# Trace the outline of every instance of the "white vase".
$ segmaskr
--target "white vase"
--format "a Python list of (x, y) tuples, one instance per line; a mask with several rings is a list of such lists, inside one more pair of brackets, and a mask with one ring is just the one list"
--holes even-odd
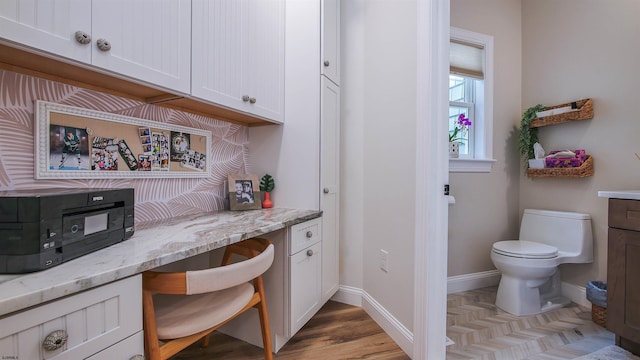
[(453, 142), (449, 142), (449, 157), (452, 158), (458, 158), (459, 156), (459, 148), (460, 142), (458, 141), (451, 141)]

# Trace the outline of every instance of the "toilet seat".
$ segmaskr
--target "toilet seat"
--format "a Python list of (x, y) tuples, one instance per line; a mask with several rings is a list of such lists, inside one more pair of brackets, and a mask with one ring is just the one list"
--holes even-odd
[(523, 240), (510, 240), (508, 241), (500, 241), (493, 244), (492, 252), (505, 256), (532, 259), (550, 259), (558, 256), (558, 250), (556, 247), (540, 243)]

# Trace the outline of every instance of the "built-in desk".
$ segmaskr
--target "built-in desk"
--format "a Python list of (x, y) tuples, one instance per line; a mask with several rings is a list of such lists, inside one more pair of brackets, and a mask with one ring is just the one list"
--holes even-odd
[[(141, 273), (147, 270), (205, 253), (252, 237), (273, 236), (307, 224), (319, 227), (320, 210), (264, 209), (233, 212), (228, 211), (193, 215), (150, 223), (137, 224), (134, 237), (122, 242), (43, 271), (18, 275), (0, 275), (0, 357), (20, 359), (42, 358), (113, 359), (115, 354), (123, 358), (135, 358), (143, 353), (142, 326)], [(51, 349), (45, 349), (44, 338), (59, 339), (61, 333), (68, 339)], [(276, 296), (277, 306), (284, 307), (282, 296)], [(280, 241), (280, 254), (287, 250)], [(283, 268), (282, 260), (279, 265), (274, 261), (274, 268)], [(282, 331), (277, 331), (274, 337), (280, 340)], [(288, 280), (279, 275), (280, 284)], [(277, 314), (284, 316), (282, 309)], [(282, 324), (283, 318), (276, 321)]]
[(207, 252), (239, 241), (258, 236), (281, 229), (312, 219), (320, 217), (321, 212), (316, 210), (306, 210), (273, 208), (268, 209), (231, 212), (227, 211), (186, 216), (152, 223), (137, 224), (134, 237), (122, 242), (43, 271), (18, 275), (0, 275), (0, 317), (13, 312), (125, 278), (159, 266)]

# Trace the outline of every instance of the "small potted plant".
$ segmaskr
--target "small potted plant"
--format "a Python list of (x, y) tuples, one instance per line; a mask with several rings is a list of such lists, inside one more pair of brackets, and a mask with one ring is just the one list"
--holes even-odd
[(270, 192), (274, 190), (275, 184), (273, 177), (269, 174), (265, 174), (260, 181), (260, 189), (264, 194), (264, 199), (262, 203), (262, 208), (272, 208), (273, 204), (270, 198)]
[(459, 145), (461, 141), (465, 139), (469, 128), (473, 124), (462, 112), (458, 117), (454, 130), (450, 131), (449, 136), (449, 154), (451, 158), (458, 158), (459, 154)]
[(538, 104), (525, 110), (522, 116), (520, 127), (520, 130), (518, 142), (520, 153), (524, 159), (524, 166), (526, 170), (529, 159), (533, 159), (535, 158), (533, 145), (538, 141), (538, 129), (530, 127), (531, 122), (537, 117), (536, 113), (545, 110), (545, 106)]

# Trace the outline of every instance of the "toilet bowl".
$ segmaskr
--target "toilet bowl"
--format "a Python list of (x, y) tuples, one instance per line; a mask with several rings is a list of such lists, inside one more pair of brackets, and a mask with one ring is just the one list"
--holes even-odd
[(566, 305), (569, 300), (561, 296), (558, 265), (566, 263), (588, 263), (593, 261), (593, 246), (591, 220), (590, 215), (581, 213), (529, 209), (525, 209), (521, 223), (519, 240), (500, 241), (493, 244), (491, 255), (492, 262), (501, 273), (501, 278), (496, 299), (496, 306), (505, 311), (518, 316), (536, 314)]

